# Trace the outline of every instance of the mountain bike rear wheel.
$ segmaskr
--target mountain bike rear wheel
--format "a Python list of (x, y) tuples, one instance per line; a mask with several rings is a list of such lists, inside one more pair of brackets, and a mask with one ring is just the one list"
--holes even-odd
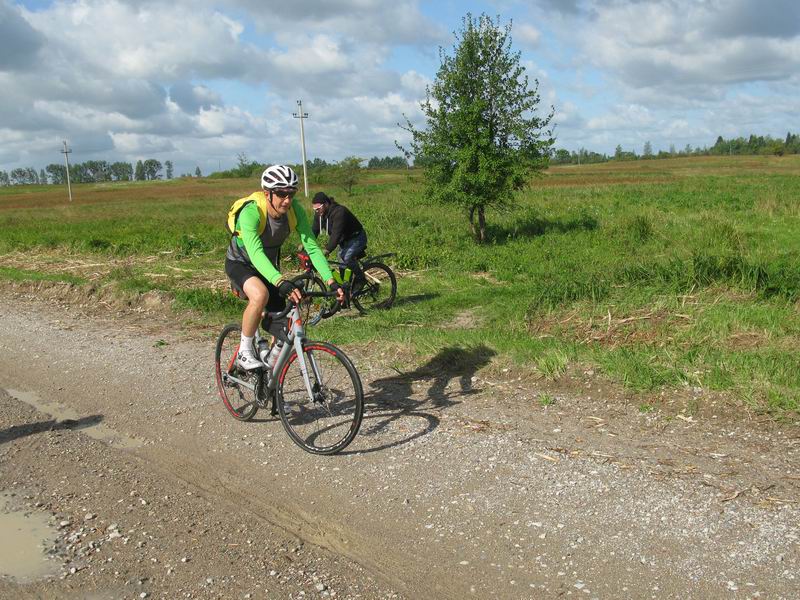
[(397, 289), (396, 277), (392, 270), (384, 264), (379, 262), (371, 262), (363, 265), (362, 269), (364, 276), (353, 283), (352, 292), (352, 302), (361, 313), (367, 313), (371, 311), (390, 308), (395, 300)]
[(257, 399), (261, 389), (261, 370), (247, 371), (238, 369), (235, 365), (235, 361), (239, 348), (241, 337), (241, 327), (237, 324), (230, 324), (224, 328), (217, 341), (215, 353), (215, 375), (218, 392), (226, 409), (236, 420), (247, 421), (252, 419), (258, 410)]
[(284, 427), (292, 440), (307, 452), (328, 455), (341, 451), (351, 442), (359, 430), (363, 416), (364, 404), (362, 384), (355, 368), (350, 360), (340, 349), (328, 343), (308, 341), (303, 345), (303, 357), (311, 388), (310, 395), (301, 368), (301, 362), (294, 349), (280, 372), (277, 388), (278, 411)]

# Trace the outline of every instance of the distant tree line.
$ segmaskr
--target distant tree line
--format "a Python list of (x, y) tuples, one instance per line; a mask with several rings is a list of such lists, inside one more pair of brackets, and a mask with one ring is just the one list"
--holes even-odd
[(655, 153), (650, 142), (645, 142), (641, 154), (637, 154), (635, 150), (624, 150), (621, 144), (616, 146), (614, 154), (610, 156), (590, 151), (582, 148), (576, 152), (563, 149), (557, 149), (553, 152), (550, 160), (550, 164), (587, 164), (614, 160), (619, 161), (692, 156), (735, 155), (777, 155), (800, 154), (800, 135), (788, 132), (784, 139), (768, 136), (751, 135), (747, 138), (741, 137), (726, 139), (719, 135), (713, 146), (693, 148), (689, 143), (681, 150), (676, 150), (675, 146), (671, 145), (668, 151), (660, 150)]
[[(409, 166), (405, 157), (399, 156), (388, 156), (382, 157), (374, 156), (367, 160), (362, 159), (361, 162), (366, 162), (366, 168), (373, 169), (407, 169)], [(316, 158), (307, 163), (307, 168), (317, 170), (341, 166), (342, 162), (349, 160), (354, 157), (348, 157), (340, 161), (328, 162), (322, 159)]]
[[(138, 160), (135, 165), (127, 162), (116, 162), (110, 163), (104, 160), (91, 160), (80, 163), (71, 164), (69, 168), (70, 181), (74, 183), (92, 183), (116, 181), (145, 181), (162, 179), (162, 170), (164, 170), (166, 179), (173, 179), (173, 162), (168, 160), (163, 164), (156, 159)], [(37, 184), (41, 185), (66, 183), (66, 166), (58, 163), (52, 163), (37, 172), (35, 168), (16, 168), (8, 172), (0, 170), (0, 186)]]
[[(262, 175), (261, 174), (268, 165), (257, 161), (248, 159), (245, 153), (236, 154), (236, 166), (231, 169), (211, 173), (210, 178), (215, 179), (248, 178)], [(327, 171), (341, 169), (343, 164), (354, 157), (348, 157), (340, 161), (329, 162), (320, 158), (316, 158), (306, 161), (309, 181), (313, 181)], [(386, 156), (382, 158), (374, 156), (367, 161), (359, 159), (359, 164), (366, 161), (368, 169), (408, 169), (408, 164), (403, 156)], [(303, 164), (291, 165), (298, 173), (303, 173)]]

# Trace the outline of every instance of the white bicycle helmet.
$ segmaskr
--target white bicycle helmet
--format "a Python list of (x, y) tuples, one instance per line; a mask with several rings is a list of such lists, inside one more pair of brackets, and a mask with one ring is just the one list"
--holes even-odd
[(268, 190), (287, 188), (297, 188), (299, 179), (293, 169), (285, 165), (274, 165), (267, 168), (263, 173), (261, 179), (261, 184), (263, 189)]

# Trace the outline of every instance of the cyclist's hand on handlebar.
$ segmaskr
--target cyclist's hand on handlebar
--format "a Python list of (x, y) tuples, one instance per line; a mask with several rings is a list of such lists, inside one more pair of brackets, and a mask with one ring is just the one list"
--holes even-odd
[(328, 281), (328, 285), (331, 291), (335, 291), (337, 295), (337, 299), (340, 304), (344, 304), (345, 300), (345, 296), (343, 288), (333, 279)]
[(278, 291), (281, 296), (297, 304), (302, 300), (302, 293), (291, 280), (283, 280), (278, 287)]

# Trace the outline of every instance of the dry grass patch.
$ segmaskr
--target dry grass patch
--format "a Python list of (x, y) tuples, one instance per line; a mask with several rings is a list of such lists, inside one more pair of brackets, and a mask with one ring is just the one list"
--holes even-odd
[(662, 308), (656, 309), (640, 309), (614, 316), (609, 308), (605, 316), (597, 315), (586, 315), (585, 311), (573, 310), (566, 313), (548, 315), (529, 322), (528, 331), (536, 337), (553, 337), (566, 338), (584, 344), (596, 343), (608, 348), (614, 348), (633, 345), (644, 345), (663, 346), (674, 341), (677, 332), (690, 329), (693, 319), (691, 315), (672, 312)]

